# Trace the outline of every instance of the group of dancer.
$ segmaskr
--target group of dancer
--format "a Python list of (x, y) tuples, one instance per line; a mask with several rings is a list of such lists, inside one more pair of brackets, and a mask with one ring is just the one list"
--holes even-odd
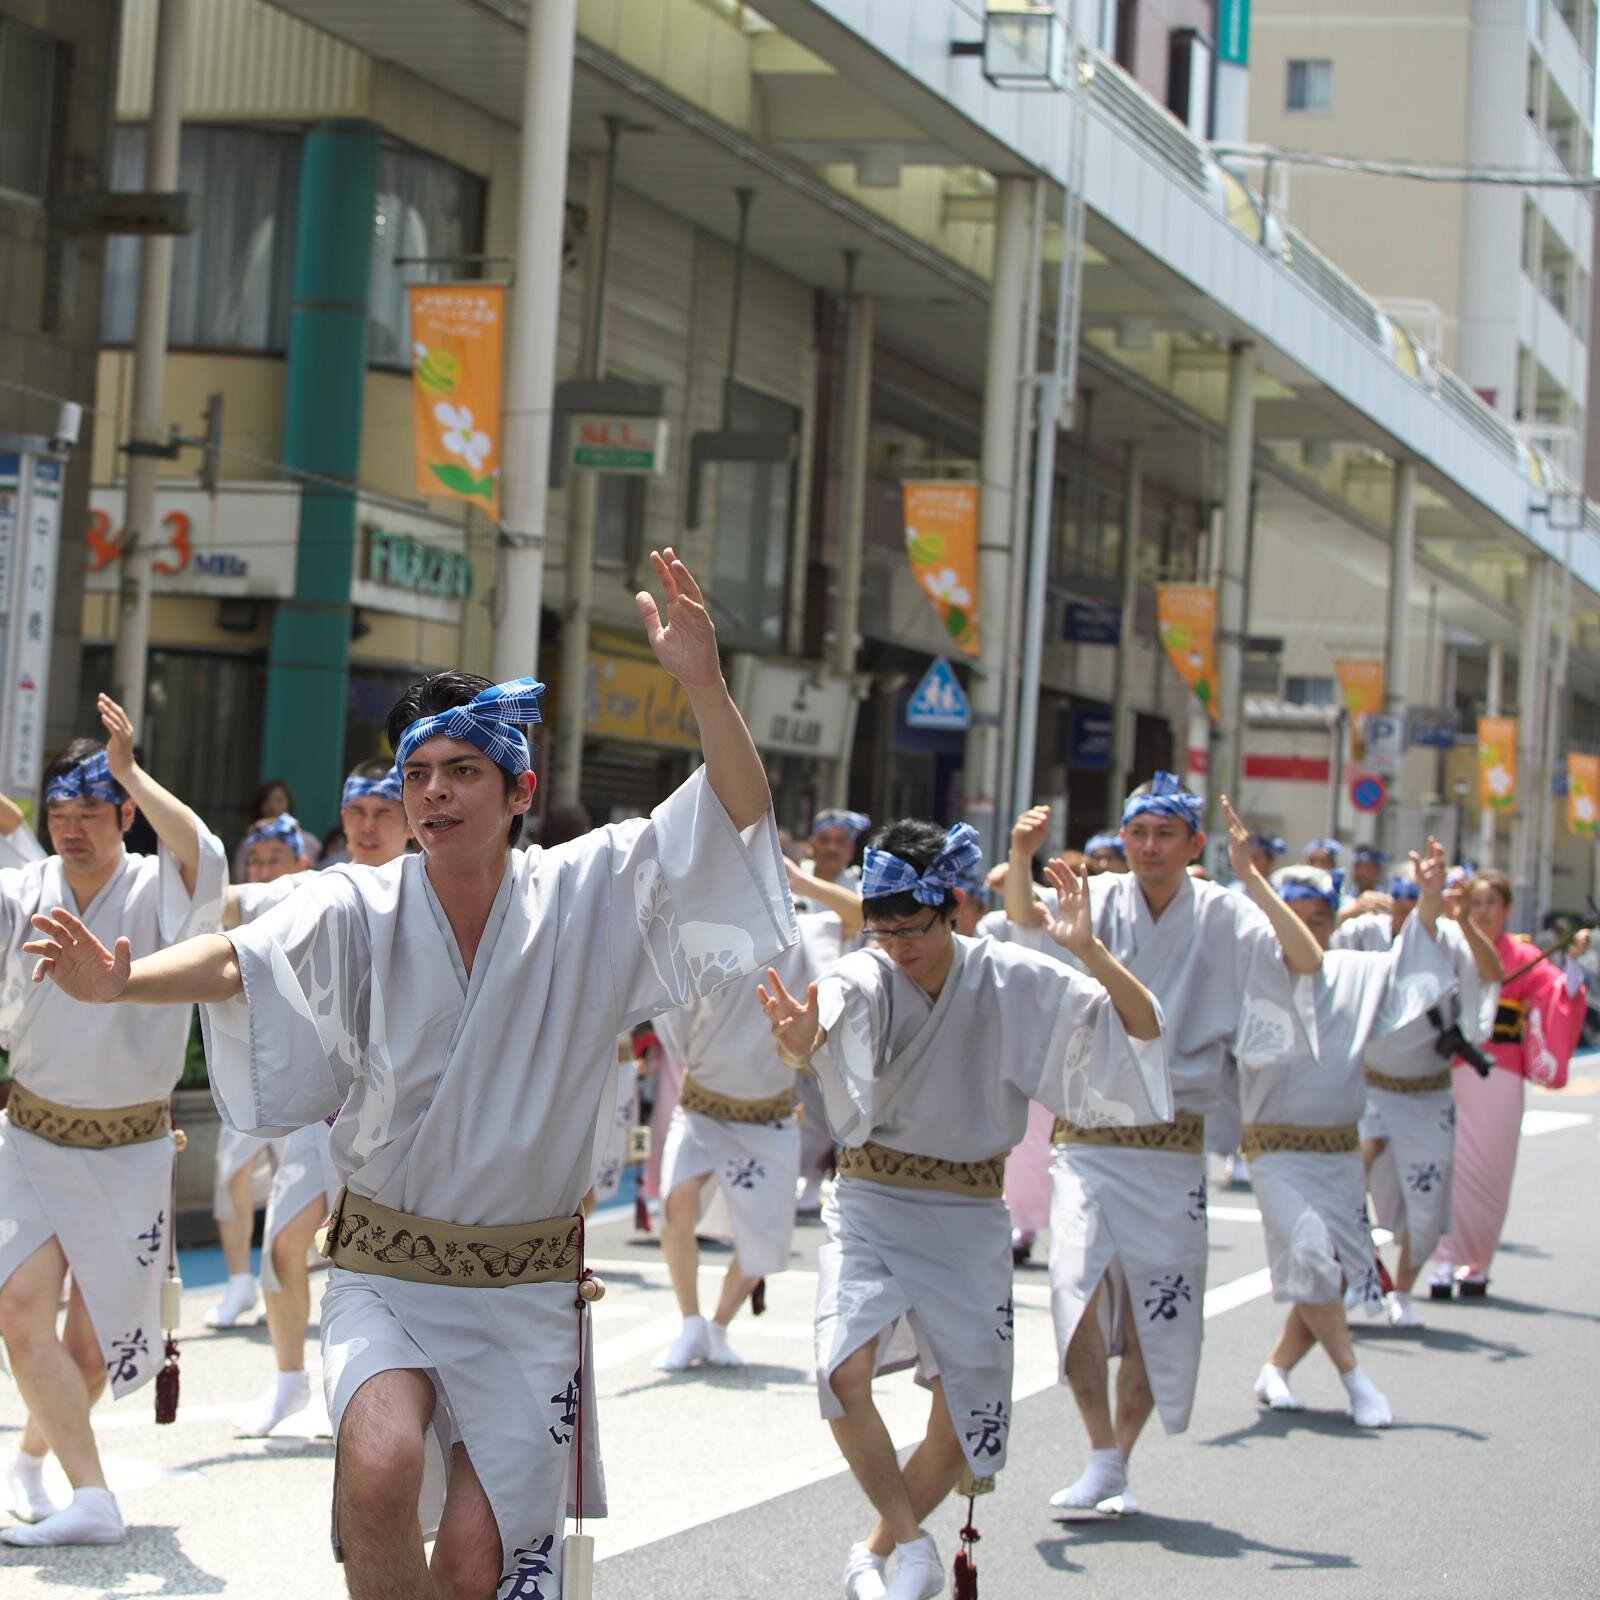
[[(1086, 1425), (1088, 1462), (1052, 1504), (1086, 1516), (1135, 1512), (1128, 1460), (1152, 1409), (1173, 1433), (1188, 1426), (1199, 1366), (1205, 1285), (1207, 1121), (1235, 1114), (1287, 1320), (1254, 1385), (1261, 1404), (1295, 1410), (1291, 1373), (1319, 1342), (1343, 1379), (1356, 1425), (1385, 1426), (1392, 1408), (1354, 1359), (1347, 1302), (1392, 1313), (1431, 1256), (1463, 1287), (1485, 1281), (1498, 1229), (1489, 1185), (1447, 1236), (1453, 1119), (1505, 1111), (1450, 1054), (1482, 1040), (1515, 1088), (1569, 1056), (1584, 995), (1570, 965), (1529, 966), (1504, 929), (1510, 889), (1491, 873), (1454, 887), (1434, 841), (1353, 914), (1323, 866), (1264, 871), (1262, 844), (1227, 807), (1232, 887), (1190, 873), (1205, 844), (1199, 800), (1165, 772), (1131, 794), (1099, 863), (1037, 859), (1050, 823), (1042, 807), (1017, 819), (1008, 860), (987, 873), (971, 828), (824, 813), (808, 871), (783, 856), (764, 767), (723, 681), (714, 629), (694, 578), (670, 549), (650, 558), (667, 603), (637, 597), (647, 638), (695, 711), (705, 764), (650, 814), (538, 850), (515, 848), (535, 790), (525, 726), (538, 720), (541, 685), (442, 672), (409, 688), (387, 719), (394, 759), (357, 768), (342, 795), (351, 862), (306, 873), (293, 819), (274, 819), (251, 844), (252, 883), (228, 889), (225, 852), (200, 820), (138, 767), (126, 713), (102, 698), (105, 741), (75, 741), (49, 767), (43, 809), (53, 853), (0, 872), (0, 1040), (11, 1053), (12, 1097), (0, 1133), (0, 1334), (30, 1418), (11, 1467), (25, 1520), (0, 1531), (9, 1544), (112, 1543), (126, 1532), (96, 1452), (88, 1414), (104, 1386), (129, 1394), (162, 1366), (161, 1283), (173, 1256), (171, 1096), (198, 1003), (213, 1094), (234, 1135), (276, 1142), (262, 1274), (279, 1373), (249, 1431), (266, 1432), (306, 1402), (307, 1251), (315, 1229), (331, 1269), (320, 1316), (325, 1394), (337, 1447), (332, 1538), (355, 1599), (587, 1596), (593, 1559), (580, 1519), (605, 1513), (587, 1309), (604, 1291), (585, 1262), (585, 1216), (638, 1058), (674, 1065), (676, 1087), (659, 1162), (663, 1249), (684, 1322), (660, 1369), (737, 1364), (728, 1324), (789, 1259), (796, 1207), (822, 1203), (815, 1360), (820, 1407), (877, 1520), (845, 1557), (848, 1600), (929, 1600), (947, 1579), (925, 1519), (953, 1490), (978, 1494), (1005, 1465), (1013, 1412), (1013, 1218), (1003, 1195), (1029, 1160), (1048, 1171), (1051, 1291), (1060, 1369)], [(909, 1366), (932, 1393), (926, 1437), (902, 1467), (873, 1397), (875, 1375)], [(710, 1228), (735, 1247), (712, 1317), (699, 1305), (697, 1236)], [(219, 1169), (220, 1207), (248, 1217), (255, 1145), (232, 1144)], [(1393, 1294), (1386, 1300), (1368, 1224), (1366, 1159), (1376, 1214), (1402, 1244)], [(220, 1324), (255, 1306), (255, 1286), (236, 1236)], [(45, 1453), (58, 1456), (74, 1496), (56, 1509), (42, 1487)], [(123, 850), (136, 807), (156, 831), (156, 856)], [(955, 1558), (957, 1594), (976, 1593), (971, 1544)]]

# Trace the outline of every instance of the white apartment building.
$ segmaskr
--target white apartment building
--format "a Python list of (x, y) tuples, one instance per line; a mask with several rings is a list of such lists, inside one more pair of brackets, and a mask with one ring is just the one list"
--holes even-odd
[[(1560, 181), (1593, 171), (1596, 29), (1595, 0), (1435, 0), (1426, 6), (1390, 6), (1378, 0), (1255, 0), (1248, 138), (1277, 149), (1537, 173)], [(1582, 190), (1514, 184), (1429, 183), (1275, 163), (1276, 196), (1292, 221), (1378, 299), (1381, 305), (1572, 477), (1580, 478), (1589, 353), (1593, 228), (1590, 197)]]

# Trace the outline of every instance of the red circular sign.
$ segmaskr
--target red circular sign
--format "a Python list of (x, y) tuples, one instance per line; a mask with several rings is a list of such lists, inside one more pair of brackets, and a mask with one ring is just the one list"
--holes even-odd
[(1352, 780), (1350, 792), (1353, 805), (1359, 812), (1370, 813), (1381, 811), (1388, 801), (1388, 786), (1383, 778), (1375, 774), (1364, 773), (1358, 775)]

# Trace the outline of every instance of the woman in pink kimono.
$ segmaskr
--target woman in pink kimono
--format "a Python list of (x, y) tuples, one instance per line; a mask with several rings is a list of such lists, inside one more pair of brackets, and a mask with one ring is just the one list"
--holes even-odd
[(1587, 1005), (1583, 973), (1575, 960), (1588, 948), (1589, 931), (1579, 931), (1563, 958), (1539, 961), (1539, 947), (1505, 931), (1513, 900), (1510, 879), (1498, 871), (1483, 871), (1472, 880), (1468, 914), (1495, 945), (1506, 974), (1492, 1036), (1484, 1046), (1497, 1068), (1484, 1079), (1458, 1058), (1454, 1065), (1457, 1135), (1452, 1228), (1439, 1243), (1429, 1288), (1433, 1298), (1448, 1298), (1456, 1287), (1464, 1298), (1486, 1295), (1490, 1268), (1505, 1223), (1520, 1134), (1526, 1078), (1537, 1086), (1560, 1087), (1578, 1040)]

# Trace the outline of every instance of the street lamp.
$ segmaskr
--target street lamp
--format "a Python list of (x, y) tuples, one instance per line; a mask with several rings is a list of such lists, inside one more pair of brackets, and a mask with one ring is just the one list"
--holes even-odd
[(1452, 861), (1457, 864), (1461, 863), (1464, 840), (1465, 803), (1469, 792), (1469, 784), (1465, 779), (1457, 778), (1453, 785), (1455, 804), (1455, 835)]
[(1060, 90), (1065, 87), (1068, 58), (1066, 24), (1052, 3), (992, 8), (985, 13), (983, 41), (957, 41), (951, 44), (951, 54), (981, 56), (984, 76), (996, 88), (1030, 90)]

